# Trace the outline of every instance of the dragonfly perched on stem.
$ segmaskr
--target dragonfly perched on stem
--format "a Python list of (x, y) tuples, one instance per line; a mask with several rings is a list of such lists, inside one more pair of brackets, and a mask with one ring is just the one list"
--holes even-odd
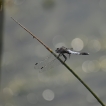
[[(56, 67), (54, 66), (58, 66), (60, 63), (57, 58), (55, 58), (51, 53), (51, 55), (47, 57), (43, 60), (38, 63), (35, 64), (35, 69), (39, 69), (40, 71), (38, 72), (42, 72), (50, 69)], [(85, 52), (78, 52), (73, 50), (73, 48), (67, 48), (63, 46), (61, 47), (56, 49), (55, 52), (58, 53), (58, 57), (60, 57), (65, 63), (67, 59), (66, 53), (67, 54), (69, 55), (69, 59), (72, 54), (79, 55), (89, 55), (89, 53)]]
[[(86, 83), (84, 83), (84, 81), (68, 65), (59, 58), (57, 58), (56, 54), (47, 46), (39, 39), (32, 33), (22, 25), (18, 21), (11, 17), (17, 24), (20, 25), (23, 29), (26, 30), (32, 37), (35, 38), (36, 40), (39, 41), (49, 52), (52, 53), (52, 55), (54, 55), (89, 91), (96, 99), (103, 106), (105, 106), (105, 104), (99, 98), (87, 85)], [(59, 52), (59, 49), (61, 49), (61, 48), (58, 48), (56, 50), (57, 53), (59, 53), (60, 56), (65, 53), (61, 51)], [(73, 51), (71, 51), (69, 49), (67, 50), (67, 48), (65, 49), (66, 50), (68, 51), (68, 54), (73, 54), (71, 52), (73, 52)], [(85, 52), (80, 53), (80, 55), (89, 55), (89, 53), (85, 53)], [(76, 54), (74, 53), (74, 54)], [(69, 50), (69, 51), (68, 50)], [(65, 52), (66, 53), (66, 52)], [(43, 67), (42, 67), (43, 68)]]

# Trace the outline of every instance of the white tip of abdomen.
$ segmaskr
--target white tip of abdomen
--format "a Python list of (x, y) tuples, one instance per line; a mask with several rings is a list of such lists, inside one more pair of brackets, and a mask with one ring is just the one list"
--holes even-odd
[(81, 55), (79, 54), (81, 53), (73, 51), (69, 50), (66, 50), (71, 54)]

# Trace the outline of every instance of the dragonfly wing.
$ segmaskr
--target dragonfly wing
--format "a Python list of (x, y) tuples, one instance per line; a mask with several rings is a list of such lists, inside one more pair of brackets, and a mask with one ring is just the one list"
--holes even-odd
[(50, 62), (41, 69), (40, 70), (39, 72), (42, 73), (40, 72), (44, 72), (52, 69), (53, 68), (57, 67), (60, 63), (58, 59), (56, 58)]
[[(55, 68), (61, 64), (61, 63), (58, 59), (53, 56), (55, 58), (53, 59), (47, 64), (43, 67), (42, 66), (42, 70), (41, 68), (39, 72), (41, 73), (52, 69), (53, 68)], [(62, 56), (59, 57), (64, 61), (64, 57)]]
[(51, 59), (49, 58), (52, 58), (50, 54), (49, 56), (48, 56), (44, 59), (40, 61), (40, 62), (35, 64), (34, 68), (37, 69), (41, 69), (43, 67), (47, 64), (48, 64), (48, 63)]
[[(55, 57), (51, 54), (52, 55), (50, 55), (43, 60), (38, 63), (36, 63), (34, 68), (39, 70), (40, 74), (41, 73), (45, 71), (49, 70), (56, 67), (57, 66), (61, 64), (61, 62)], [(61, 59), (64, 60), (63, 56), (60, 56)]]
[(50, 68), (52, 64), (55, 60), (56, 59), (51, 53), (50, 55), (38, 63), (35, 64), (34, 68), (40, 70), (40, 72), (45, 70), (48, 69), (46, 70), (50, 69)]

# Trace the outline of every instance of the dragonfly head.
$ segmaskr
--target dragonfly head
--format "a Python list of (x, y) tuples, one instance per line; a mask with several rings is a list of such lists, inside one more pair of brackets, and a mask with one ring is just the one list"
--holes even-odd
[(55, 51), (56, 53), (60, 53), (60, 48), (57, 48)]

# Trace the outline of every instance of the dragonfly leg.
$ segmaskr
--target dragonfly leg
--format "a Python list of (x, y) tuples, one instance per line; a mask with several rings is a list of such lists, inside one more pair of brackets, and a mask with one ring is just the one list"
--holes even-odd
[(67, 58), (64, 54), (62, 54), (65, 59), (64, 62), (68, 59)]
[(60, 57), (62, 54), (61, 53), (57, 56)]
[(61, 53), (57, 56), (60, 57), (61, 55), (65, 58), (64, 63), (67, 59), (67, 58), (63, 53)]

